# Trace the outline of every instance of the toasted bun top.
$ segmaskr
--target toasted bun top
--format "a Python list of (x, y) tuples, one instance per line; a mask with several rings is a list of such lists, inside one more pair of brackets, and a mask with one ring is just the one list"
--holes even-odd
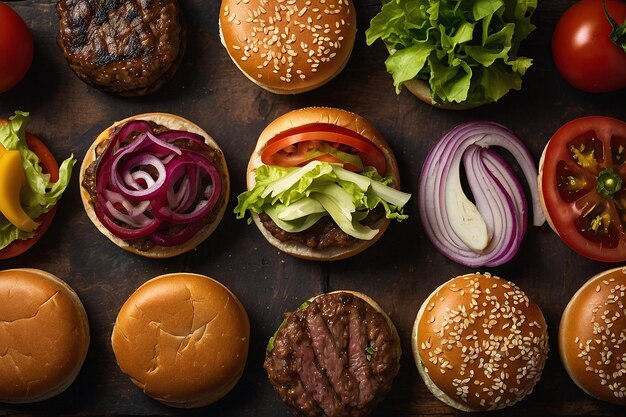
[(593, 277), (579, 289), (568, 304), (563, 314), (559, 329), (559, 351), (563, 363), (570, 376), (578, 386), (591, 395), (602, 400), (626, 406), (626, 341), (624, 341), (624, 329), (626, 329), (626, 268), (618, 267), (601, 273)]
[(250, 328), (246, 311), (234, 294), (217, 281), (201, 275), (186, 273), (175, 273), (157, 277), (140, 286), (127, 300), (118, 314), (112, 335), (112, 345), (119, 368), (150, 396), (171, 406), (184, 407), (194, 407), (206, 405), (224, 396), (235, 384), (241, 375), (247, 358)]
[(513, 283), (489, 275), (476, 273), (457, 277), (443, 284), (428, 297), (417, 315), (413, 335), (413, 350), (417, 366), (423, 365), (436, 386), (454, 401), (475, 410), (497, 409), (514, 404), (530, 392), (540, 377), (548, 353), (548, 342), (547, 327), (541, 310), (530, 298)]
[(200, 244), (213, 233), (219, 224), (225, 212), (230, 192), (230, 178), (225, 158), (217, 142), (205, 131), (197, 125), (186, 119), (176, 115), (165, 113), (147, 113), (129, 117), (115, 123), (98, 135), (88, 150), (83, 160), (79, 175), (79, 180), (82, 185), (85, 175), (85, 171), (97, 159), (96, 149), (99, 144), (109, 139), (118, 126), (122, 125), (132, 120), (144, 120), (153, 122), (172, 130), (179, 130), (199, 134), (205, 138), (205, 142), (212, 148), (218, 150), (221, 157), (220, 166), (216, 168), (221, 174), (222, 181), (221, 196), (213, 210), (215, 214), (215, 220), (196, 233), (191, 239), (182, 245), (170, 247), (163, 247), (156, 245), (147, 250), (140, 250), (114, 235), (100, 222), (90, 201), (90, 195), (84, 187), (80, 187), (81, 198), (85, 209), (89, 217), (96, 227), (110, 240), (123, 249), (136, 254), (151, 258), (166, 258), (175, 256), (191, 250)]
[[(262, 165), (261, 153), (267, 142), (281, 133), (296, 127), (315, 124), (330, 124), (346, 128), (354, 131), (377, 146), (385, 156), (387, 169), (382, 175), (391, 176), (393, 180), (391, 185), (396, 189), (400, 189), (400, 177), (398, 165), (394, 155), (388, 144), (372, 123), (357, 114), (340, 109), (323, 107), (310, 107), (291, 111), (277, 118), (268, 125), (260, 135), (247, 167), (247, 187), (249, 191), (255, 186), (255, 169)], [(301, 243), (289, 241), (283, 242), (276, 238), (264, 227), (256, 214), (252, 214), (252, 218), (263, 235), (271, 244), (282, 251), (302, 259), (327, 261), (344, 259), (358, 254), (376, 242), (382, 235), (391, 221), (383, 217), (374, 227), (380, 231), (374, 238), (368, 241), (360, 241), (349, 247), (332, 247), (321, 250), (312, 249)]]
[(247, 77), (269, 91), (280, 94), (305, 92), (326, 83), (342, 70), (348, 60), (354, 43), (356, 30), (356, 14), (354, 6), (350, 0), (312, 0), (306, 1), (252, 0), (245, 1), (223, 0), (221, 5), (219, 22), (222, 41), (233, 61)]
[(89, 331), (86, 313), (76, 293), (65, 283), (50, 273), (34, 269), (14, 269), (0, 271), (0, 382), (0, 402), (16, 403), (33, 402), (49, 398), (60, 393), (70, 385), (78, 374), (87, 353), (89, 342)]

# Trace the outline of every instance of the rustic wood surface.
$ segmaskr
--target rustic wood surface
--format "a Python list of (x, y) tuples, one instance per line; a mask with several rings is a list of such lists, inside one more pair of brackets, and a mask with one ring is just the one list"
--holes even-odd
[[(526, 142), (537, 161), (545, 144), (559, 126), (576, 117), (593, 114), (608, 115), (626, 120), (626, 91), (600, 95), (583, 94), (567, 85), (557, 73), (550, 55), (550, 37), (558, 17), (573, 1), (541, 1), (533, 20), (538, 28), (523, 45), (522, 52), (535, 60), (524, 80), (523, 91), (511, 93), (497, 103), (473, 110), (458, 112), (439, 110), (425, 105), (406, 92), (396, 95), (383, 63), (386, 53), (382, 44), (366, 47), (364, 32), (380, 7), (379, 0), (357, 0), (358, 30), (355, 48), (347, 67), (336, 79), (320, 89), (296, 96), (277, 96), (255, 87), (237, 70), (219, 41), (217, 20), (219, 0), (182, 0), (188, 26), (188, 52), (175, 78), (160, 91), (146, 98), (129, 99), (106, 94), (85, 85), (70, 71), (56, 43), (58, 24), (54, 0), (9, 1), (31, 28), (35, 39), (35, 59), (27, 76), (17, 88), (0, 95), (0, 117), (8, 117), (16, 109), (31, 111), (30, 131), (42, 137), (59, 160), (72, 153), (81, 161), (94, 136), (115, 121), (140, 112), (172, 112), (188, 118), (209, 131), (223, 148), (230, 169), (233, 193), (227, 213), (215, 234), (193, 252), (168, 260), (149, 260), (120, 250), (99, 233), (87, 218), (79, 198), (78, 172), (60, 203), (57, 216), (49, 232), (28, 253), (9, 261), (0, 261), (0, 268), (33, 267), (50, 271), (68, 282), (80, 294), (89, 316), (92, 340), (87, 359), (75, 383), (63, 394), (42, 403), (16, 406), (0, 405), (1, 415), (159, 415), (288, 416), (293, 414), (279, 399), (267, 380), (262, 364), (266, 342), (279, 324), (284, 311), (296, 308), (302, 300), (319, 293), (339, 289), (353, 289), (369, 294), (389, 312), (400, 333), (404, 353), (399, 374), (387, 399), (374, 411), (373, 416), (465, 415), (437, 401), (428, 391), (414, 367), (410, 346), (410, 333), (417, 310), (428, 294), (444, 281), (473, 270), (454, 263), (437, 252), (420, 229), (415, 197), (409, 204), (410, 221), (391, 225), (385, 235), (369, 250), (347, 261), (320, 263), (297, 260), (270, 247), (255, 227), (234, 219), (235, 196), (244, 189), (245, 166), (259, 132), (273, 119), (289, 110), (314, 105), (336, 106), (359, 113), (372, 121), (391, 143), (400, 165), (404, 190), (416, 193), (420, 168), (428, 151), (445, 131), (466, 120), (487, 119), (506, 124)], [(109, 341), (117, 310), (136, 287), (156, 275), (180, 271), (202, 273), (220, 280), (236, 293), (247, 309), (251, 323), (251, 345), (246, 370), (237, 387), (222, 401), (200, 410), (179, 410), (166, 407), (142, 394), (117, 368)], [(518, 255), (505, 266), (488, 271), (518, 283), (542, 308), (548, 322), (552, 347), (544, 374), (533, 394), (516, 406), (489, 415), (523, 416), (534, 415), (624, 415), (625, 410), (590, 398), (575, 386), (561, 366), (556, 345), (559, 318), (570, 296), (592, 275), (613, 266), (588, 260), (569, 250), (547, 226), (529, 229)]]

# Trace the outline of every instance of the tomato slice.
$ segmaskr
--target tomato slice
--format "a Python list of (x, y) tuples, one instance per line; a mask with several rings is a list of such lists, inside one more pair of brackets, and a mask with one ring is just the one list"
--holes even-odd
[(384, 175), (386, 171), (386, 160), (381, 150), (371, 142), (352, 130), (333, 125), (319, 123), (300, 126), (286, 131), (268, 141), (261, 153), (262, 162), (268, 165), (275, 165), (288, 167), (304, 165), (312, 160), (340, 163), (347, 169), (357, 172), (361, 172), (362, 168), (345, 154), (358, 156), (363, 165), (374, 167), (380, 175)]
[(594, 260), (606, 262), (626, 262), (626, 123), (609, 117), (592, 116), (576, 119), (562, 126), (549, 141), (544, 152), (542, 174), (540, 178), (542, 196), (547, 214), (555, 231), (568, 246), (580, 254)]
[[(0, 251), (0, 259), (8, 259), (20, 255), (32, 247), (48, 229), (53, 219), (56, 212), (56, 205), (52, 210), (41, 215), (36, 221), (40, 224), (37, 230), (37, 234), (32, 238), (24, 240), (16, 240), (11, 243)], [(44, 173), (49, 173), (52, 182), (58, 181), (59, 168), (56, 160), (50, 151), (41, 140), (27, 132), (26, 134), (26, 141), (28, 146), (39, 158)]]

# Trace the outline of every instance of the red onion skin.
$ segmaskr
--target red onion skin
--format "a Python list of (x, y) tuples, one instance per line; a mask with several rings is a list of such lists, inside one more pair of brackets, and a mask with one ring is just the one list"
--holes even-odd
[[(176, 246), (184, 243), (194, 236), (204, 225), (203, 219), (212, 209), (219, 198), (221, 191), (221, 177), (213, 163), (204, 154), (175, 146), (169, 142), (180, 140), (186, 140), (194, 143), (195, 149), (209, 150), (202, 136), (193, 133), (180, 131), (166, 131), (154, 136), (150, 123), (143, 121), (131, 121), (120, 128), (112, 138), (97, 163), (96, 170), (96, 188), (97, 202), (95, 206), (96, 216), (107, 229), (116, 236), (125, 240), (147, 238), (161, 246)], [(176, 182), (182, 177), (168, 178), (168, 174), (173, 172), (176, 166), (182, 166), (183, 174), (189, 177), (185, 183), (190, 189), (182, 192), (176, 207), (169, 207), (167, 195), (168, 187), (175, 193)], [(157, 169), (161, 174), (151, 181), (134, 169), (148, 164), (163, 164), (163, 169)], [(206, 172), (212, 182), (203, 193), (211, 192), (206, 199), (197, 201), (200, 171)], [(116, 207), (107, 208), (106, 193), (116, 192), (115, 201), (132, 208), (113, 214), (111, 210), (117, 211)], [(158, 208), (167, 212), (167, 218), (159, 218), (155, 212)], [(180, 228), (175, 228), (176, 232), (170, 233), (168, 224), (185, 224)], [(119, 219), (128, 216), (132, 223), (122, 226)], [(134, 212), (137, 207), (143, 207), (145, 202), (149, 202), (147, 208), (139, 213)], [(129, 135), (134, 135), (133, 141), (123, 146)], [(119, 170), (126, 172), (126, 183), (124, 176), (120, 177)], [(187, 212), (195, 202), (196, 206), (189, 214)], [(138, 179), (146, 183), (144, 188)], [(139, 224), (146, 225), (142, 227), (133, 227)]]
[[(445, 187), (453, 169), (458, 170), (463, 154), (471, 147), (501, 146), (508, 150), (516, 158), (530, 186), (533, 202), (534, 225), (540, 225), (545, 220), (541, 209), (536, 187), (537, 171), (531, 155), (522, 142), (506, 128), (493, 122), (479, 122), (466, 123), (458, 126), (444, 136), (430, 152), (422, 168), (418, 197), (419, 212), (426, 234), (440, 252), (457, 262), (471, 267), (500, 265), (511, 259), (518, 249), (527, 225), (525, 214), (527, 209), (521, 185), (503, 159), (492, 151), (485, 152), (469, 151), (473, 155), (463, 162), (469, 174), (480, 169), (490, 177), (490, 181), (485, 180), (482, 184), (492, 183), (492, 188), (505, 195), (502, 207), (508, 207), (521, 215), (515, 215), (508, 225), (508, 239), (500, 239), (500, 247), (492, 248), (492, 241), (482, 253), (473, 252), (463, 243), (443, 216), (447, 216)], [(486, 168), (481, 168), (474, 159), (490, 166), (492, 171), (497, 170), (497, 175)], [(483, 212), (485, 206), (482, 201)]]

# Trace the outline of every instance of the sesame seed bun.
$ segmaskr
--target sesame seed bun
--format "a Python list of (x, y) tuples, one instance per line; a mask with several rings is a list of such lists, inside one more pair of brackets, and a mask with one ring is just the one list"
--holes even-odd
[(72, 384), (81, 368), (87, 353), (90, 339), (87, 315), (81, 302), (76, 293), (64, 282), (52, 274), (38, 269), (12, 269), (0, 271), (0, 382), (0, 402), (9, 403), (26, 403), (44, 400), (60, 394)]
[(465, 411), (478, 411), (500, 409), (514, 404), (531, 392), (541, 375), (548, 352), (548, 335), (545, 320), (539, 307), (522, 291), (514, 284), (488, 274), (475, 273), (457, 277), (443, 284), (432, 293), (421, 306), (416, 318), (412, 335), (412, 349), (418, 370), (428, 388), (438, 399), (455, 408)]
[[(391, 185), (396, 189), (400, 189), (400, 178), (399, 169), (394, 154), (386, 141), (373, 125), (364, 118), (356, 114), (340, 109), (321, 107), (311, 107), (292, 111), (285, 114), (276, 119), (267, 126), (260, 135), (247, 167), (247, 187), (249, 191), (255, 186), (255, 169), (262, 165), (261, 152), (268, 141), (283, 132), (296, 127), (319, 123), (330, 124), (343, 127), (354, 131), (377, 146), (384, 154), (387, 166), (387, 172), (382, 176), (390, 176), (393, 180)], [(331, 247), (323, 249), (311, 249), (301, 242), (289, 241), (283, 242), (273, 236), (263, 225), (257, 214), (252, 213), (252, 219), (266, 239), (274, 246), (284, 252), (302, 259), (327, 261), (344, 259), (355, 255), (363, 251), (376, 242), (388, 227), (390, 220), (383, 216), (372, 228), (379, 230), (372, 240), (360, 240), (353, 245), (346, 247)]]
[(562, 316), (559, 329), (559, 352), (563, 365), (574, 382), (586, 393), (601, 400), (621, 405), (626, 405), (626, 342), (624, 342), (624, 329), (626, 329), (626, 317), (623, 312), (626, 301), (626, 268), (618, 267), (595, 275), (578, 290), (568, 304)]
[(221, 195), (212, 211), (214, 220), (202, 228), (189, 240), (183, 244), (171, 247), (164, 247), (156, 245), (147, 250), (141, 250), (133, 246), (128, 242), (116, 236), (105, 227), (97, 216), (88, 191), (81, 185), (80, 192), (83, 205), (88, 216), (100, 232), (115, 244), (125, 250), (139, 255), (151, 258), (168, 258), (184, 253), (193, 249), (201, 243), (213, 233), (219, 224), (225, 212), (230, 192), (230, 182), (228, 170), (225, 158), (217, 142), (204, 130), (192, 122), (179, 116), (165, 113), (147, 113), (130, 117), (114, 123), (98, 135), (88, 150), (83, 160), (79, 175), (80, 185), (84, 182), (86, 169), (97, 159), (96, 150), (99, 144), (109, 139), (118, 127), (132, 120), (144, 120), (152, 122), (172, 130), (180, 130), (198, 134), (205, 138), (205, 143), (219, 152), (220, 157), (219, 166), (215, 166), (222, 177)]
[(252, 81), (266, 90), (278, 94), (296, 94), (314, 89), (328, 82), (343, 70), (347, 63), (354, 44), (356, 32), (356, 12), (351, 0), (310, 0), (306, 1), (286, 0), (222, 0), (219, 23), (221, 41), (236, 66)]
[(187, 273), (172, 273), (151, 279), (138, 288), (123, 305), (117, 317), (111, 339), (113, 350), (121, 371), (130, 377), (132, 381), (148, 395), (169, 406), (181, 408), (203, 407), (222, 398), (236, 385), (244, 370), (248, 352), (250, 326), (246, 311), (235, 295), (216, 280), (202, 275)]

